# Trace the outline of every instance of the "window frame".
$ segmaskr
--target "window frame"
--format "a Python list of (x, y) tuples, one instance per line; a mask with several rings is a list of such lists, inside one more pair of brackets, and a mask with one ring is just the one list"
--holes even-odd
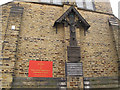
[(92, 1), (92, 5), (93, 9), (91, 9), (87, 8), (86, 1), (87, 0), (83, 0), (83, 8), (82, 7), (78, 7), (77, 5), (77, 1), (76, 4), (77, 8), (83, 9), (95, 11), (96, 10), (94, 2), (94, 0), (90, 0)]
[[(39, 0), (40, 3), (42, 3), (54, 5), (58, 5), (62, 6), (63, 4), (62, 0), (61, 0), (61, 4), (54, 3), (53, 0), (48, 0), (51, 2), (44, 2), (44, 0), (42, 1), (43, 0)], [(58, 0), (56, 0), (56, 1), (57, 1)]]
[[(54, 3), (53, 0), (50, 0), (52, 4), (59, 5), (63, 5), (63, 4), (62, 0), (60, 0), (61, 2), (61, 4)], [(57, 1), (58, 0), (56, 0), (56, 1)]]
[(83, 0), (82, 5), (83, 3), (83, 7), (79, 7), (77, 3), (77, 1), (77, 0), (75, 0), (76, 2), (75, 2), (77, 7), (79, 8), (83, 8), (84, 10), (84, 0)]
[(94, 5), (95, 7), (94, 3), (94, 0), (91, 0), (92, 8), (94, 9), (91, 9), (87, 8), (86, 0), (84, 0), (85, 5), (85, 9), (86, 9), (94, 11), (95, 9)]
[(51, 3), (51, 0), (49, 0), (49, 2), (46, 1), (48, 0), (40, 0), (40, 2), (47, 3)]

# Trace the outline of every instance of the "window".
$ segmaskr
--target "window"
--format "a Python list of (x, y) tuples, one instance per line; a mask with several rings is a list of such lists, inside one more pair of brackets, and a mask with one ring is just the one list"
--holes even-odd
[(92, 0), (85, 0), (86, 6), (87, 9), (94, 10), (93, 5), (93, 4)]
[(76, 0), (76, 4), (78, 8), (82, 8), (92, 10), (94, 10), (93, 1), (94, 0)]
[(78, 8), (84, 8), (83, 0), (76, 0), (76, 4)]
[(53, 4), (57, 4), (62, 5), (62, 1), (60, 0), (53, 0)]
[(50, 2), (50, 0), (41, 0), (41, 2), (51, 3)]
[(41, 0), (41, 2), (54, 4), (61, 5), (62, 5), (62, 0)]

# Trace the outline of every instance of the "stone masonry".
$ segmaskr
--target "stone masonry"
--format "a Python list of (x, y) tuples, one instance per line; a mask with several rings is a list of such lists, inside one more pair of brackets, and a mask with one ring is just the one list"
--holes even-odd
[[(119, 40), (119, 36), (118, 38), (120, 27), (115, 28), (108, 22), (112, 18), (116, 18), (112, 14), (111, 8), (109, 2), (105, 3), (95, 2), (96, 11), (87, 10), (78, 8), (74, 6), (84, 19), (89, 23), (90, 27), (87, 32), (84, 32), (84, 27), (76, 28), (76, 35), (77, 43), (80, 48), (81, 58), (80, 62), (84, 63), (83, 64), (83, 76), (66, 76), (65, 71), (65, 63), (68, 62), (67, 51), (67, 46), (69, 46), (70, 38), (70, 34), (69, 27), (64, 27), (61, 23), (57, 28), (57, 34), (55, 26), (53, 27), (55, 21), (68, 10), (72, 6), (67, 4), (61, 5), (57, 5), (29, 2), (22, 2), (16, 1), (0, 6), (2, 9), (2, 20), (0, 23), (0, 25), (2, 21), (2, 51), (1, 57), (2, 63), (0, 63), (0, 68), (3, 68), (0, 72), (2, 75), (2, 88), (13, 88), (17, 86), (13, 86), (14, 82), (14, 78), (21, 78), (23, 84), (23, 88), (37, 88), (42, 88), (36, 85), (36, 83), (41, 84), (40, 80), (36, 82), (33, 77), (33, 82), (26, 82), (23, 78), (28, 79), (32, 79), (28, 77), (29, 60), (49, 61), (53, 61), (53, 78), (66, 78), (67, 88), (84, 88), (84, 77), (118, 77), (118, 64), (120, 53)], [(15, 30), (11, 29), (15, 25)], [(21, 88), (19, 86), (16, 88)], [(15, 83), (18, 83), (19, 79), (18, 81)], [(119, 22), (118, 25), (119, 26)]]

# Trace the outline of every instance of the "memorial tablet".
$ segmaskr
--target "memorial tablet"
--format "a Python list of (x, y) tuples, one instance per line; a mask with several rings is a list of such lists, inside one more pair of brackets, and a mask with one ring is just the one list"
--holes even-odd
[(29, 63), (29, 72), (28, 77), (52, 77), (53, 67), (53, 62), (51, 61), (36, 61), (30, 60)]
[(83, 74), (82, 63), (66, 63), (66, 72), (67, 76), (82, 76)]

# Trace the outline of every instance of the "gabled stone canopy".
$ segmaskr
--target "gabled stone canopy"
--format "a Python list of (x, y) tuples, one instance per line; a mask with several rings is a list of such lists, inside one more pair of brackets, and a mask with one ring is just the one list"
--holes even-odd
[(59, 24), (63, 23), (64, 24), (68, 24), (69, 26), (69, 23), (66, 19), (67, 16), (72, 12), (74, 12), (78, 17), (78, 21), (76, 23), (76, 27), (80, 27), (78, 26), (81, 25), (84, 27), (85, 31), (88, 30), (88, 29), (90, 26), (88, 23), (80, 14), (75, 8), (74, 6), (71, 6), (60, 18), (55, 21), (54, 26), (54, 27), (58, 25)]

